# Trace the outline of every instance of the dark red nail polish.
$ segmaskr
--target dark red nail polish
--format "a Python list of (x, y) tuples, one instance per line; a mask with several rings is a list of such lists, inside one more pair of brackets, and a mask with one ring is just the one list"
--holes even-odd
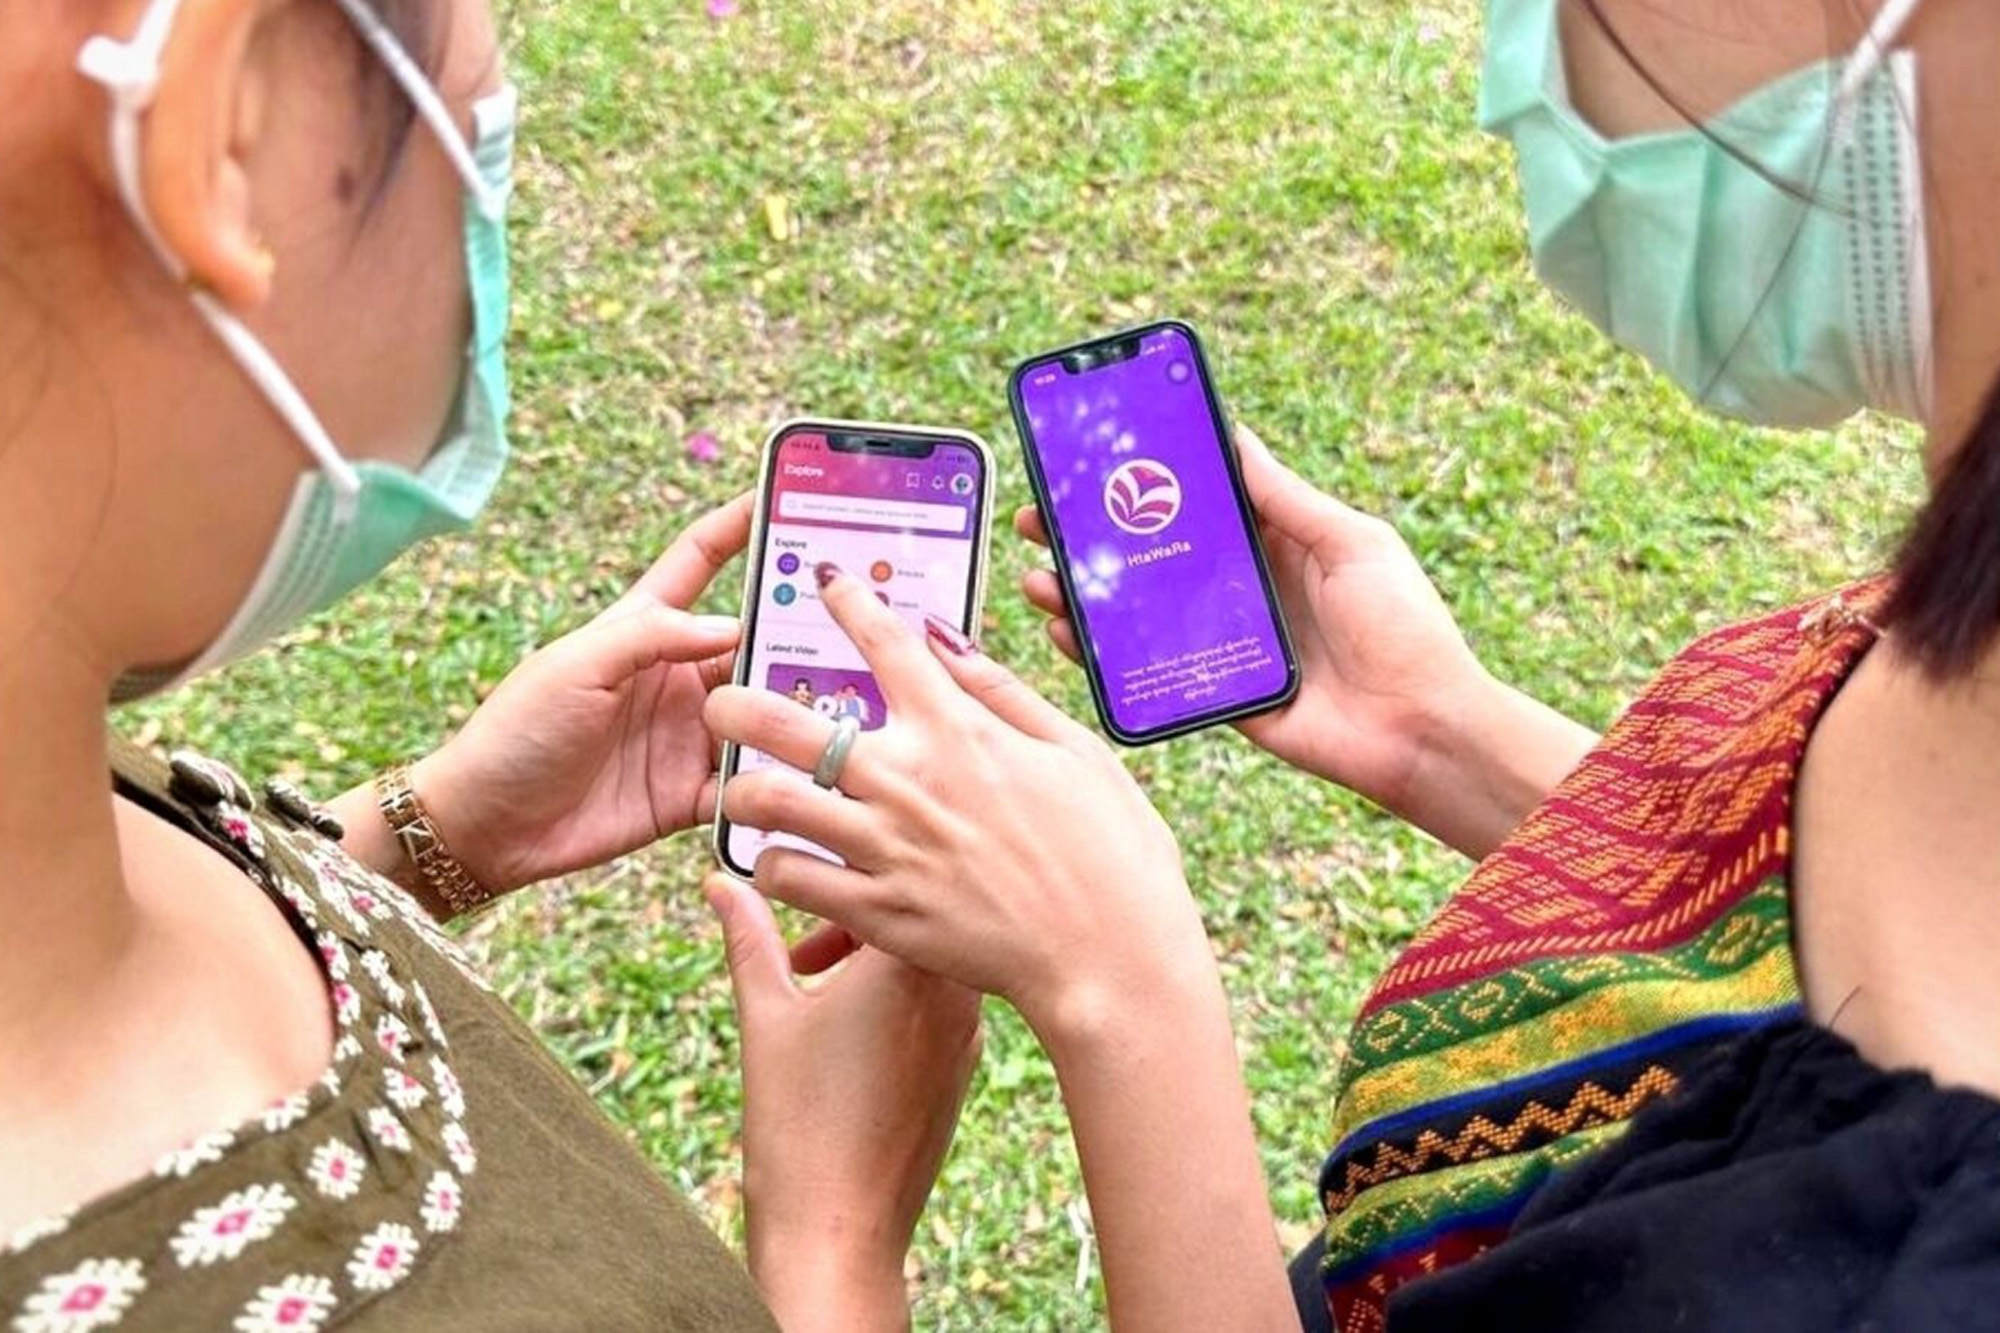
[(829, 561), (822, 561), (815, 566), (814, 573), (818, 585), (823, 588), (832, 582), (841, 572), (837, 565)]
[(956, 656), (969, 656), (977, 653), (979, 649), (975, 641), (963, 634), (958, 628), (934, 614), (927, 614), (925, 618), (926, 630), (930, 637)]

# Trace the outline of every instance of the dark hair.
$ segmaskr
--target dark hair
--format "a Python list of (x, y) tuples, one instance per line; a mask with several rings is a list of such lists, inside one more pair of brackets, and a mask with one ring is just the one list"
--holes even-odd
[[(356, 77), (369, 99), (368, 113), (381, 115), (388, 122), (388, 133), (380, 166), (375, 173), (361, 211), (364, 222), (373, 215), (401, 163), (415, 120), (415, 109), (378, 56), (343, 19), (353, 41)], [(439, 68), (432, 0), (370, 0), (373, 7), (419, 67), (428, 70)]]
[(1936, 680), (1961, 679), (1973, 673), (2000, 635), (2000, 384), (1988, 396), (1978, 423), (1957, 447), (1903, 541), (1896, 565), (1897, 582), (1885, 612), (1886, 622), (1897, 630), (1899, 645)]
[[(1934, 481), (1932, 493), (1904, 536), (1895, 564), (1895, 581), (1882, 621), (1897, 630), (1898, 646), (1937, 682), (1962, 679), (1974, 673), (2000, 637), (2000, 375), (1996, 375), (1978, 420)], [(1700, 120), (1637, 56), (1603, 10), (1602, 0), (1584, 0), (1585, 7), (1612, 45), (1659, 96), (1692, 125)], [(1765, 167), (1711, 133), (1710, 140), (1778, 188), (1803, 196), (1802, 187), (1773, 177)]]

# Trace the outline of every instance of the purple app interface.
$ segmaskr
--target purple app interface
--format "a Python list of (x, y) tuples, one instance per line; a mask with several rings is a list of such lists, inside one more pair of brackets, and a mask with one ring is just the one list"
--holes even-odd
[[(801, 432), (784, 437), (774, 458), (752, 625), (748, 679), (829, 719), (852, 715), (866, 732), (882, 727), (888, 719), (888, 706), (865, 662), (822, 606), (813, 570), (829, 560), (865, 583), (921, 635), (927, 613), (965, 628), (985, 488), (984, 461), (973, 447), (941, 440), (926, 457), (835, 451), (823, 434)], [(800, 838), (730, 824), (726, 837), (730, 862), (747, 871), (767, 846), (790, 847), (837, 860), (833, 854)], [(733, 772), (750, 773), (782, 762), (744, 747)]]
[(1288, 684), (1288, 670), (1279, 627), (1269, 604), (1192, 346), (1184, 333), (1170, 328), (1144, 336), (1137, 355), (1092, 369), (1072, 371), (1058, 361), (1034, 367), (1023, 377), (1021, 391), (1031, 436), (1065, 552), (1083, 632), (1097, 661), (1108, 712), (1119, 730), (1138, 736), (1277, 696)]

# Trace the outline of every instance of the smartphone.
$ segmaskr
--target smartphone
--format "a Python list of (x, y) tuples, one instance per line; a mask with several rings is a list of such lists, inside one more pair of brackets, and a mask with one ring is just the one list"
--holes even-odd
[(1010, 379), (1010, 402), (1101, 722), (1107, 734), (1125, 745), (1145, 744), (1282, 706), (1298, 692), (1299, 668), (1245, 490), (1228, 425), (1197, 334), (1184, 322), (1168, 320), (1037, 355), (1019, 366)]
[[(881, 728), (888, 720), (887, 702), (863, 659), (821, 604), (813, 568), (827, 560), (866, 582), (922, 636), (924, 616), (934, 613), (972, 636), (982, 608), (992, 507), (993, 463), (989, 445), (969, 432), (934, 427), (827, 420), (793, 420), (778, 427), (764, 445), (742, 609), (744, 632), (736, 664), (735, 683), (779, 693), (826, 717), (855, 716), (864, 732)], [(833, 853), (801, 838), (730, 823), (718, 810), (713, 839), (717, 860), (730, 873), (749, 879), (758, 856), (768, 847), (789, 847), (839, 861)], [(721, 781), (782, 763), (759, 751), (730, 744), (721, 758)]]

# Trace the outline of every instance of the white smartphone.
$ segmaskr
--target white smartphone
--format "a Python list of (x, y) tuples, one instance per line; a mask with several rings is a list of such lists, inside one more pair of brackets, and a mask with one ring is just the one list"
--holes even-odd
[[(972, 636), (981, 615), (991, 523), (994, 462), (990, 447), (974, 433), (940, 427), (802, 418), (779, 425), (764, 445), (742, 609), (743, 636), (735, 672), (736, 684), (771, 690), (829, 718), (853, 715), (865, 733), (888, 722), (888, 704), (861, 656), (822, 606), (813, 570), (824, 560), (863, 580), (921, 636), (925, 615), (934, 613)], [(835, 854), (799, 837), (732, 824), (717, 810), (714, 851), (723, 869), (748, 880), (762, 851), (787, 846), (837, 861)], [(737, 775), (782, 763), (760, 751), (729, 744), (721, 759), (721, 786)]]

